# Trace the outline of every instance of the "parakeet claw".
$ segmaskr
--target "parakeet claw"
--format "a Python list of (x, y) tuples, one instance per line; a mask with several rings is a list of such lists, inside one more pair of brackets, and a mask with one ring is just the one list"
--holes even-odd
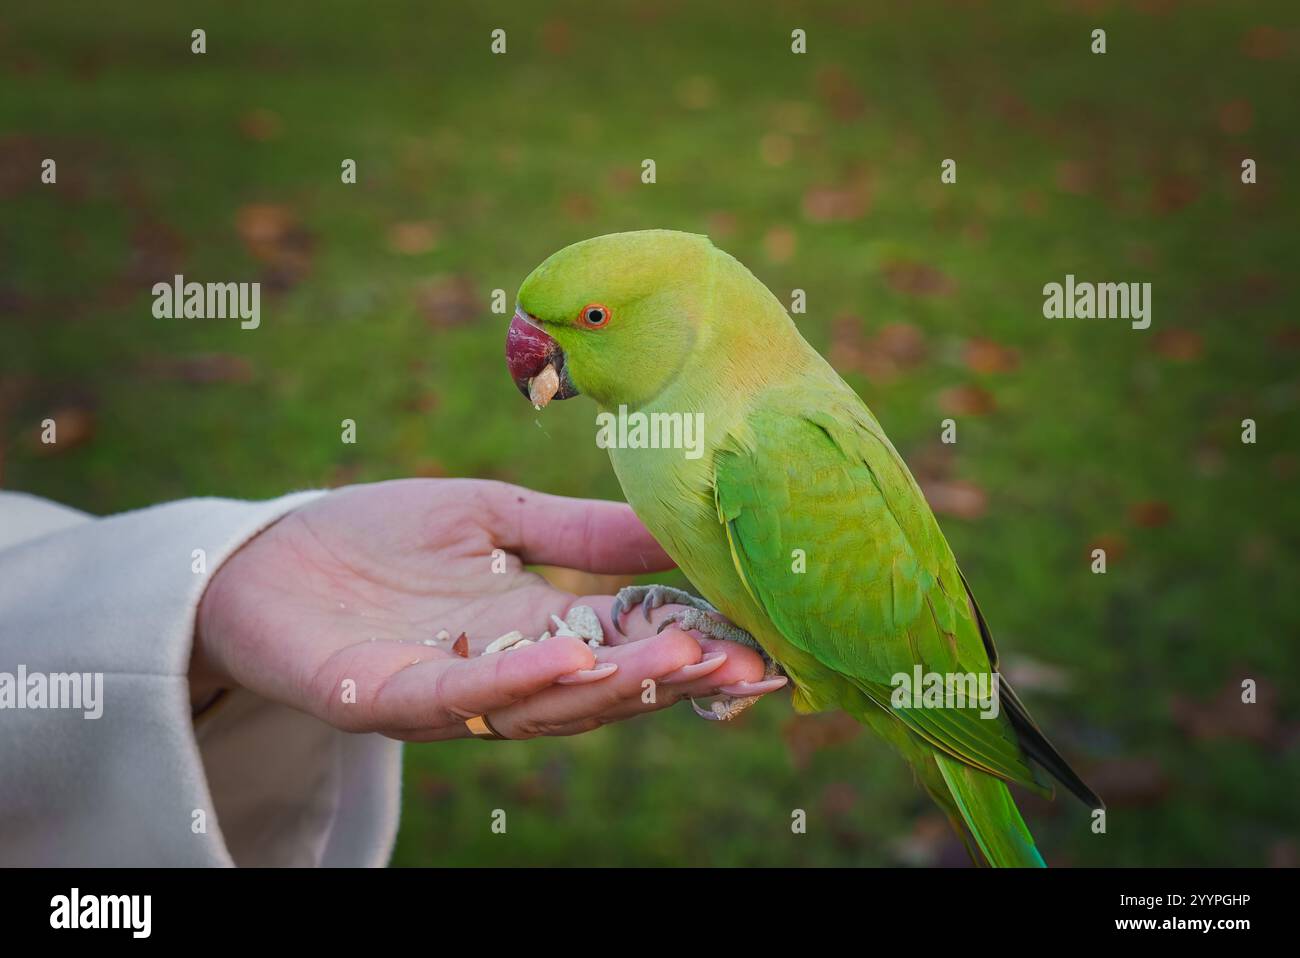
[(646, 586), (630, 586), (620, 589), (616, 596), (610, 612), (611, 619), (620, 634), (626, 634), (621, 621), (623, 614), (638, 605), (642, 606), (645, 619), (649, 622), (651, 611), (665, 604), (676, 604), (707, 612), (717, 613), (716, 609), (709, 603), (682, 590), (657, 584)]
[(748, 632), (721, 619), (718, 610), (709, 603), (682, 590), (662, 585), (624, 587), (617, 593), (610, 614), (616, 629), (623, 634), (622, 616), (637, 605), (642, 607), (645, 618), (649, 622), (651, 611), (666, 604), (687, 606), (670, 614), (659, 624), (658, 633), (672, 625), (687, 631), (696, 631), (712, 638), (734, 642), (756, 650), (765, 662), (764, 679), (756, 683), (742, 683), (729, 691), (742, 694), (728, 694), (727, 688), (705, 708), (691, 698), (691, 707), (699, 717), (711, 721), (727, 721), (741, 714), (764, 694), (781, 687), (787, 681), (780, 669)]
[(770, 658), (764, 656), (766, 667), (763, 679), (757, 682), (744, 682), (731, 686), (723, 686), (720, 690), (723, 694), (714, 699), (709, 705), (707, 709), (700, 706), (694, 699), (690, 699), (693, 710), (699, 717), (712, 721), (725, 721), (734, 718), (746, 710), (763, 695), (778, 690), (787, 684), (788, 678)]
[(754, 696), (736, 698), (725, 696), (713, 700), (707, 709), (698, 704), (694, 699), (690, 699), (690, 704), (696, 715), (706, 720), (713, 721), (727, 721), (737, 716), (750, 707), (760, 697)]

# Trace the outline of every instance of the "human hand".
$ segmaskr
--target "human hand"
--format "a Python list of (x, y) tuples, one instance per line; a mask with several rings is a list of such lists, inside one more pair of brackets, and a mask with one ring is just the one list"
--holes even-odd
[[(396, 481), (342, 488), (291, 512), (245, 544), (214, 575), (199, 606), (190, 681), (194, 697), (236, 685), (309, 713), (347, 732), (377, 732), (413, 742), (467, 737), (466, 719), (488, 713), (493, 727), (506, 738), (574, 734), (763, 677), (764, 663), (753, 650), (735, 643), (696, 638), (673, 627), (656, 636), (654, 623), (677, 607), (664, 605), (646, 622), (640, 614), (624, 618), (628, 636), (619, 635), (609, 617), (612, 596), (572, 596), (522, 568), (524, 563), (557, 565), (599, 573), (647, 573), (674, 565), (625, 504), (549, 496), (499, 482), (457, 479)], [(482, 656), (485, 645), (515, 628), (532, 637), (552, 627), (550, 617), (581, 603), (596, 609), (609, 645), (593, 651), (577, 638), (557, 637), (515, 650)], [(469, 658), (422, 642), (443, 630), (469, 635)], [(653, 702), (643, 702), (645, 679), (655, 680)]]

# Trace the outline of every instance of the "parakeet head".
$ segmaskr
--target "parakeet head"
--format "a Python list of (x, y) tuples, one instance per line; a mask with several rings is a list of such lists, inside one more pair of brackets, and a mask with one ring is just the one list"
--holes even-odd
[(605, 406), (635, 406), (654, 397), (675, 376), (691, 354), (705, 315), (715, 248), (706, 236), (663, 230), (609, 234), (576, 243), (550, 256), (526, 278), (519, 291), (516, 311), (507, 335), (506, 360), (517, 387), (537, 405), (583, 393)]

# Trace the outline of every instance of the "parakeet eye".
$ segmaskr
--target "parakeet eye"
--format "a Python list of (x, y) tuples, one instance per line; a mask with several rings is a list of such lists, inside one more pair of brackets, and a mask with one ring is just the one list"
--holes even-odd
[(592, 304), (583, 308), (579, 317), (581, 324), (590, 328), (599, 328), (605, 326), (609, 321), (610, 313), (607, 308), (599, 304)]

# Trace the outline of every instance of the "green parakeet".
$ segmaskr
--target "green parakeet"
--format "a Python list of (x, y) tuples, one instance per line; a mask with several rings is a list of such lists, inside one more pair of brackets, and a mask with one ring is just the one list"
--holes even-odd
[[(709, 603), (748, 634), (790, 679), (794, 705), (802, 712), (842, 709), (889, 741), (913, 767), (919, 782), (944, 810), (975, 859), (996, 866), (1042, 866), (1042, 858), (1005, 784), (1010, 781), (1049, 796), (1048, 772), (1093, 809), (1103, 804), (1053, 748), (999, 672), (993, 639), (921, 490), (868, 407), (801, 335), (778, 299), (744, 266), (700, 235), (658, 230), (606, 235), (555, 252), (524, 280), (508, 336), (507, 359), (514, 382), (537, 404), (582, 393), (612, 415), (641, 418), (642, 440), (611, 443), (610, 459), (630, 505)], [(704, 425), (695, 449), (646, 437), (644, 429), (680, 430), (682, 422)], [(998, 691), (992, 704), (951, 694), (965, 681)], [(714, 620), (701, 614), (680, 623), (707, 630)]]

